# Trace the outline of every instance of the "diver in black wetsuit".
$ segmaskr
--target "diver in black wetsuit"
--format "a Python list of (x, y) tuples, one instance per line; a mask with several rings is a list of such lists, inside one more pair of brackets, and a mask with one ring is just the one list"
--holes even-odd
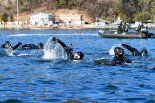
[(14, 50), (18, 48), (21, 44), (20, 42), (13, 47), (12, 46), (10, 42), (8, 41), (7, 40), (4, 44), (3, 43), (1, 47), (5, 49), (10, 49)]
[(41, 43), (37, 44), (39, 45), (31, 44), (26, 44), (22, 45), (22, 43), (19, 48), (20, 49), (43, 49), (43, 44)]
[(120, 64), (118, 65), (126, 63), (131, 63), (131, 61), (127, 58), (124, 56), (124, 51), (121, 47), (117, 47), (114, 49), (114, 53), (115, 55), (112, 61), (99, 60), (93, 61), (97, 64), (101, 64), (108, 65), (115, 65)]
[[(43, 49), (43, 44), (42, 43), (38, 43), (38, 45), (32, 44), (24, 44), (23, 46), (21, 42), (20, 45), (18, 43), (18, 48), (21, 49)], [(6, 41), (3, 45), (2, 43), (2, 48), (7, 48), (11, 47), (11, 43), (8, 41)], [(16, 47), (16, 49), (17, 49), (17, 48)]]
[(118, 31), (118, 35), (120, 33), (124, 33), (128, 32), (128, 26), (126, 22), (122, 23), (124, 22), (122, 20), (121, 22), (118, 26), (117, 33)]
[(122, 29), (123, 27), (123, 32), (128, 32), (128, 26), (126, 22), (124, 23)]
[(6, 41), (3, 45), (2, 43), (2, 48), (6, 49), (5, 50), (5, 54), (11, 55), (9, 54), (14, 54), (14, 51), (22, 44), (20, 42), (13, 47), (9, 41)]
[(136, 29), (136, 30), (139, 34), (140, 32), (142, 36), (146, 38), (150, 38), (155, 34), (153, 33), (148, 32), (148, 27), (146, 26), (144, 26), (143, 22), (141, 22)]
[(140, 33), (141, 31), (142, 33), (142, 29), (144, 28), (144, 26), (143, 22), (141, 22), (136, 29), (136, 31)]
[(123, 33), (123, 22), (122, 20), (118, 26), (117, 32), (119, 33)]
[(9, 41), (5, 41), (4, 45), (3, 43), (1, 47), (2, 48), (7, 48), (11, 47), (11, 43)]
[(131, 46), (126, 44), (122, 44), (122, 46), (129, 50), (131, 53), (132, 51), (132, 55), (135, 56), (147, 56), (148, 54), (147, 50), (145, 49), (141, 50), (141, 52), (140, 52), (135, 48), (131, 47)]
[(54, 37), (53, 36), (52, 41), (53, 41), (61, 45), (64, 49), (67, 54), (68, 58), (68, 59), (73, 60), (79, 60), (83, 59), (84, 55), (81, 51), (80, 51), (75, 54), (72, 53), (72, 49), (69, 47), (65, 45), (67, 44), (65, 44), (61, 41), (58, 39)]
[(114, 50), (115, 56), (112, 61), (113, 66), (114, 65), (117, 64), (130, 63), (132, 62), (124, 56), (124, 50), (122, 48), (118, 47), (117, 46)]

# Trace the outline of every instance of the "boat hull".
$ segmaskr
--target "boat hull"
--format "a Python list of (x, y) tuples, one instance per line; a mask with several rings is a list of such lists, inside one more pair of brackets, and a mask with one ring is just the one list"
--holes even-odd
[(122, 34), (118, 34), (108, 33), (98, 32), (98, 33), (101, 37), (108, 38), (125, 38), (123, 39), (137, 38), (137, 39), (140, 38), (138, 39), (145, 38), (155, 38), (155, 35), (150, 35), (152, 36), (147, 37), (143, 34), (138, 33), (140, 34), (137, 33), (130, 33)]

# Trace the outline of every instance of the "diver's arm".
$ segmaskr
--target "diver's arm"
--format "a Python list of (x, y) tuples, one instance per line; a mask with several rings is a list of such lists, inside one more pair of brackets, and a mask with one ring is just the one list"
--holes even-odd
[(72, 52), (72, 49), (65, 45), (67, 44), (64, 43), (60, 40), (54, 37), (53, 36), (52, 41), (54, 41), (63, 47), (67, 54), (68, 58), (69, 59), (73, 60), (74, 58), (74, 56)]
[(122, 44), (122, 46), (129, 50), (131, 53), (132, 51), (132, 55), (139, 55), (140, 52), (135, 48), (131, 47), (131, 46), (126, 44)]
[(138, 50), (134, 48), (129, 45), (125, 44), (122, 44), (122, 46), (129, 50), (129, 51), (133, 53), (133, 52), (137, 52)]
[(12, 48), (13, 51), (17, 49), (21, 44), (20, 42), (13, 47)]
[(132, 63), (131, 60), (127, 59), (129, 58), (124, 57), (124, 62), (127, 63)]

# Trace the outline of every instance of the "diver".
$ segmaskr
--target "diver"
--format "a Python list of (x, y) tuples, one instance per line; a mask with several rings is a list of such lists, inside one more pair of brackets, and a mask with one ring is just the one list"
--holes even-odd
[(117, 33), (118, 31), (118, 35), (120, 33), (124, 33), (128, 32), (128, 26), (126, 22), (122, 23), (124, 22), (122, 20), (121, 22), (118, 26)]
[(128, 32), (128, 26), (126, 22), (123, 24), (122, 30), (123, 28), (123, 32)]
[(8, 41), (7, 40), (4, 44), (3, 43), (1, 47), (5, 49), (9, 49), (10, 48), (14, 50), (18, 48), (21, 44), (21, 42), (20, 42), (13, 47), (12, 46), (10, 42)]
[(43, 49), (43, 43), (38, 43), (38, 45), (32, 44), (26, 44), (22, 45), (22, 43), (19, 47), (19, 49)]
[(150, 38), (155, 34), (153, 33), (149, 33), (148, 31), (148, 27), (146, 26), (144, 26), (143, 22), (140, 22), (140, 23), (136, 29), (136, 30), (139, 34), (140, 32), (142, 36), (146, 38)]
[(131, 53), (132, 51), (132, 55), (135, 56), (147, 56), (148, 54), (147, 50), (145, 49), (141, 50), (141, 52), (140, 52), (135, 48), (131, 47), (131, 46), (126, 44), (122, 44), (122, 46), (129, 50)]
[(143, 28), (144, 28), (144, 26), (143, 22), (140, 22), (140, 23), (136, 29), (137, 32), (140, 33), (141, 33)]
[(11, 44), (9, 41), (5, 41), (5, 43), (1, 45), (1, 48), (8, 48), (12, 45)]
[(118, 26), (117, 31), (118, 35), (119, 33), (123, 33), (123, 22), (122, 20)]
[(148, 27), (147, 26), (141, 30), (141, 33), (144, 34), (144, 37), (149, 38), (150, 38), (155, 34), (153, 33), (148, 32)]
[(52, 37), (52, 42), (53, 40), (56, 44), (57, 43), (62, 46), (67, 54), (67, 58), (71, 60), (82, 60), (84, 56), (84, 54), (80, 51), (74, 54), (72, 52), (72, 48), (71, 48), (67, 46), (65, 45), (67, 44), (65, 44), (60, 40), (54, 37)]
[(6, 49), (5, 50), (5, 53), (9, 55), (14, 53), (14, 51), (22, 44), (20, 42), (14, 46), (13, 47), (9, 41), (6, 41), (3, 45), (2, 43), (2, 48)]
[(97, 64), (101, 64), (108, 65), (118, 65), (126, 63), (132, 63), (129, 59), (124, 56), (124, 51), (121, 47), (118, 47), (114, 48), (114, 57), (112, 61), (100, 60), (93, 61)]

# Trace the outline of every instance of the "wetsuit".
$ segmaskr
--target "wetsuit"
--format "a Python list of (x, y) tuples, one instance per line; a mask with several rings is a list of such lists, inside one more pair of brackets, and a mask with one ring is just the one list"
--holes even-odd
[(125, 24), (123, 26), (123, 32), (128, 32), (128, 26), (129, 25)]
[(118, 26), (117, 32), (119, 33), (123, 33), (123, 24), (121, 22)]
[(16, 44), (13, 48), (10, 43), (6, 43), (3, 45), (5, 50), (5, 54), (10, 55), (14, 55), (14, 51), (21, 45), (20, 41), (18, 44)]
[(27, 44), (23, 45), (19, 48), (22, 49), (37, 49), (38, 47), (36, 45), (32, 44)]
[(31, 44), (25, 44), (20, 46), (20, 49), (43, 49), (43, 44), (41, 43), (37, 44), (39, 45)]
[[(131, 47), (131, 46), (126, 44), (122, 44), (122, 46), (129, 50), (131, 53), (132, 51), (132, 55), (137, 56), (147, 55), (147, 50), (143, 49), (140, 53), (136, 48)], [(144, 53), (144, 54), (143, 55), (143, 53)]]
[(74, 60), (74, 56), (72, 52), (72, 49), (67, 46), (65, 45), (67, 44), (65, 44), (61, 41), (58, 39), (54, 37), (53, 36), (52, 41), (53, 41), (61, 45), (64, 49), (67, 54), (68, 59), (73, 60)]
[(143, 27), (144, 29), (144, 25), (143, 24), (139, 24), (137, 28), (136, 29), (137, 32), (141, 32), (142, 30)]
[(124, 56), (115, 56), (111, 62), (112, 65), (120, 64), (127, 63), (131, 63), (131, 61), (127, 58)]
[(13, 47), (12, 46), (9, 41), (6, 41), (3, 45), (2, 43), (2, 48), (15, 50), (16, 49), (22, 44), (20, 42)]
[[(148, 27), (144, 27), (144, 25), (143, 24), (139, 24), (137, 28), (136, 29), (136, 30), (139, 34), (140, 32), (142, 36), (146, 38), (150, 38), (155, 34), (153, 33), (149, 33), (148, 31)], [(141, 30), (144, 29), (146, 30)]]
[[(126, 63), (131, 63), (131, 61), (127, 58), (124, 56), (124, 52), (122, 48), (118, 47), (116, 47), (115, 50), (115, 56), (112, 61), (108, 61), (103, 59), (94, 61), (96, 64), (100, 64), (109, 65), (118, 65)], [(121, 53), (116, 53), (116, 49), (120, 49), (121, 51)]]

